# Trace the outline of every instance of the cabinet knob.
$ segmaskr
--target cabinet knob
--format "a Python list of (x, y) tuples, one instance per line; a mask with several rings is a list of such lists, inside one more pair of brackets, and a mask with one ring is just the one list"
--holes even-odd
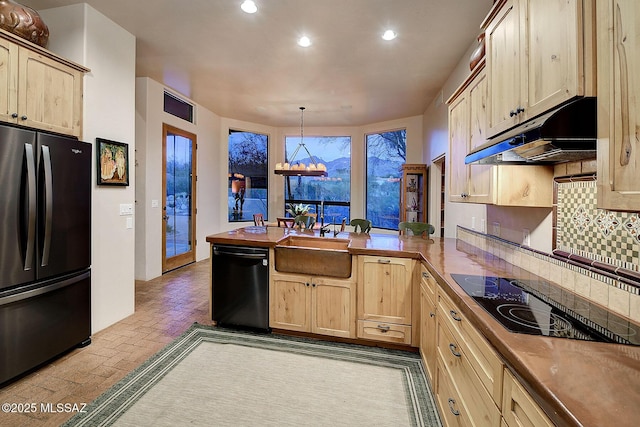
[(27, 116), (25, 115), (23, 115), (19, 118), (24, 121), (27, 120)]
[(516, 110), (512, 110), (509, 112), (509, 116), (512, 117), (516, 116), (518, 113), (517, 114)]
[(316, 284), (314, 283), (311, 284), (312, 287), (316, 287)]
[(306, 287), (309, 287), (311, 285), (308, 283), (309, 282), (305, 283)]
[(430, 317), (434, 317), (435, 315), (435, 313), (431, 312), (429, 314)]
[(516, 110), (516, 114), (519, 114), (525, 111), (525, 109), (524, 108), (519, 106)]
[(18, 114), (14, 112), (14, 113), (11, 114), (11, 117), (15, 119), (16, 118), (18, 117)]
[(422, 272), (422, 277), (425, 278), (429, 278), (429, 277), (428, 273), (424, 272)]

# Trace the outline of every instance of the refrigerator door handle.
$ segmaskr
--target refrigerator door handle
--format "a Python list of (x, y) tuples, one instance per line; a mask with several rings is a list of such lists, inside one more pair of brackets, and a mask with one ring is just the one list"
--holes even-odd
[(24, 144), (26, 158), (27, 172), (28, 199), (27, 226), (27, 237), (24, 262), (24, 270), (26, 271), (31, 270), (33, 263), (35, 240), (36, 216), (36, 177), (33, 145), (28, 143)]
[(90, 271), (85, 271), (78, 275), (51, 284), (15, 294), (0, 298), (0, 307), (6, 305), (31, 298), (51, 292), (74, 284), (92, 276)]
[(42, 151), (44, 167), (45, 189), (45, 216), (44, 241), (42, 251), (41, 266), (44, 267), (48, 265), (49, 255), (51, 240), (52, 214), (53, 199), (52, 188), (52, 172), (50, 152), (48, 145), (42, 145)]

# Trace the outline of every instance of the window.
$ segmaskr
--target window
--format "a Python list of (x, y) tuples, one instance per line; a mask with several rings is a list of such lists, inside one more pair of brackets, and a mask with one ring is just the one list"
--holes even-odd
[(164, 94), (164, 112), (168, 113), (187, 121), (193, 123), (193, 105), (165, 91)]
[[(341, 222), (343, 218), (350, 219), (351, 153), (351, 138), (346, 136), (304, 136), (304, 142), (305, 146), (318, 162), (327, 165), (328, 177), (308, 177), (284, 176), (285, 209), (291, 204), (301, 203), (310, 205), (310, 212), (317, 212), (321, 222), (320, 214), (324, 213), (324, 223)], [(285, 159), (288, 161), (300, 143), (300, 137), (287, 137), (285, 139)], [(300, 150), (293, 162), (307, 164), (312, 163), (305, 150)]]
[(230, 222), (248, 221), (253, 220), (253, 214), (260, 213), (267, 219), (268, 193), (268, 135), (233, 130), (229, 130), (229, 170), (228, 201), (228, 218)]
[(400, 168), (406, 159), (406, 129), (366, 135), (366, 218), (372, 221), (373, 227), (388, 229), (397, 229), (399, 222), (400, 186), (401, 174)]

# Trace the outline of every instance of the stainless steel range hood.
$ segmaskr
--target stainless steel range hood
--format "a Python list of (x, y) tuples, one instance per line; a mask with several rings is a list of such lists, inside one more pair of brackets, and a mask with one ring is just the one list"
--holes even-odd
[(593, 158), (596, 156), (596, 97), (584, 97), (573, 101), (520, 125), (515, 128), (493, 138), (467, 155), (465, 159), (465, 164), (477, 163), (482, 164), (549, 164)]

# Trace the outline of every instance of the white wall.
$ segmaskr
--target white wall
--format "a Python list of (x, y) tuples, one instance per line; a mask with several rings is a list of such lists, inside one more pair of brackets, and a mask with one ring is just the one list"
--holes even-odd
[[(196, 135), (197, 146), (196, 169), (197, 178), (196, 187), (196, 261), (206, 259), (209, 255), (209, 245), (206, 241), (206, 236), (221, 231), (220, 222), (222, 217), (226, 220), (227, 148), (227, 138), (222, 139), (220, 118), (216, 115), (149, 78), (136, 78), (136, 135), (138, 148), (137, 159), (137, 170), (138, 180), (142, 182), (136, 189), (137, 208), (139, 212), (136, 218), (136, 258), (135, 277), (140, 280), (148, 280), (162, 275), (162, 248), (163, 216), (162, 172), (163, 122), (170, 125)], [(166, 89), (195, 105), (195, 121), (191, 123), (163, 112), (163, 96)], [(158, 200), (158, 207), (151, 207), (154, 200)], [(226, 191), (222, 192), (220, 182), (224, 183)], [(220, 216), (224, 205), (224, 217)]]
[(92, 180), (93, 185), (92, 216), (92, 331), (96, 332), (133, 313), (134, 309), (134, 229), (126, 229), (126, 216), (119, 216), (119, 203), (135, 203), (134, 197), (136, 183), (134, 163), (136, 145), (135, 136), (135, 37), (86, 4), (70, 6), (39, 11), (50, 30), (49, 50), (91, 69), (84, 79), (84, 115), (83, 140), (94, 143), (96, 137), (129, 143), (130, 187), (97, 187), (96, 182), (95, 155)]

